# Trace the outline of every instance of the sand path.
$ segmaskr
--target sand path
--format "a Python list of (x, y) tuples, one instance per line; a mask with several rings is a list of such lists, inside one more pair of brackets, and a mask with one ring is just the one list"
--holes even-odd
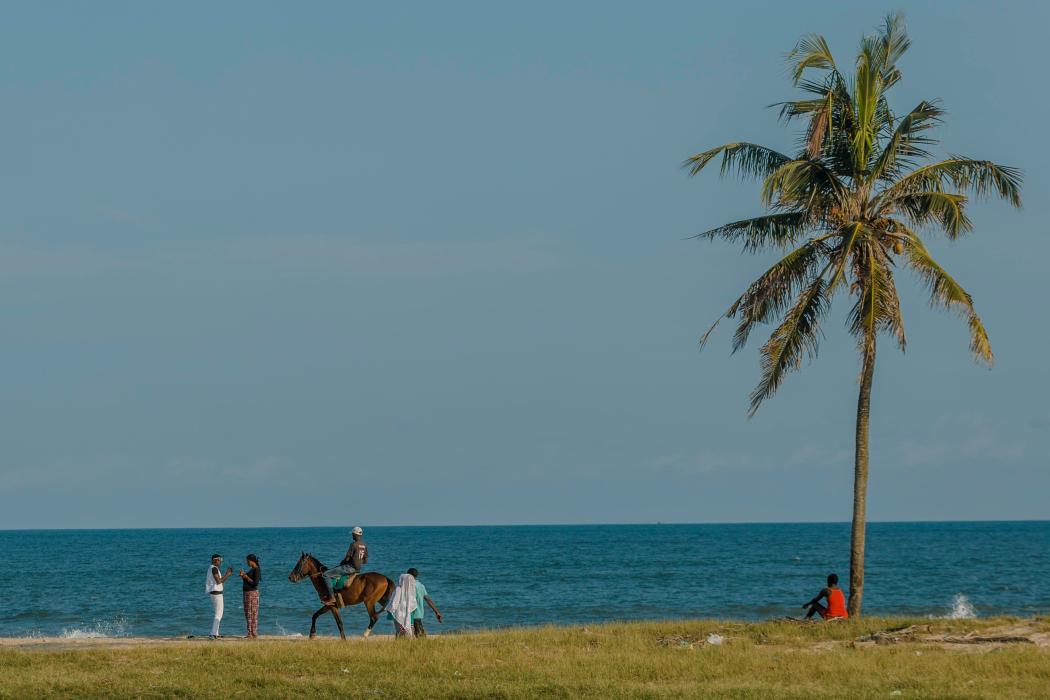
[[(146, 646), (158, 646), (178, 644), (253, 644), (270, 641), (291, 642), (304, 642), (310, 640), (306, 635), (282, 636), (261, 635), (256, 642), (242, 637), (226, 637), (216, 640), (210, 640), (207, 636), (177, 637), (20, 637), (0, 638), (0, 649), (10, 649), (52, 651), (134, 648)], [(380, 642), (393, 640), (395, 636), (388, 634), (374, 634), (367, 640), (360, 635), (348, 636), (346, 642)], [(315, 641), (339, 641), (339, 637), (319, 635)]]

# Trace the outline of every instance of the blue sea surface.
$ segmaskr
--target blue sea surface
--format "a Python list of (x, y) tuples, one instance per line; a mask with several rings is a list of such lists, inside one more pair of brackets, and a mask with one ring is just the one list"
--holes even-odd
[[(458, 527), (366, 527), (371, 560), (366, 568), (393, 577), (414, 565), (446, 619), (440, 627), (428, 612), (427, 624), (434, 632), (517, 625), (572, 624), (619, 620), (698, 618), (762, 619), (800, 613), (799, 605), (820, 590), (829, 571), (848, 579), (849, 524), (645, 525)], [(319, 600), (309, 583), (292, 584), (286, 578), (304, 549), (332, 566), (343, 556), (350, 538), (347, 528), (267, 528), (259, 529), (205, 529), (0, 531), (0, 636), (175, 636), (208, 634), (212, 608), (203, 586), (211, 552), (220, 551), (236, 572), (227, 584), (224, 635), (244, 635), (240, 582), (236, 575), (249, 551), (258, 554), (262, 564), (260, 627), (261, 634), (305, 634)], [(937, 616), (1006, 614), (1026, 616), (1050, 612), (1050, 522), (958, 522), (869, 524), (865, 609), (868, 614)], [(343, 611), (348, 633), (363, 632), (368, 618), (361, 606)], [(319, 620), (320, 634), (336, 633), (331, 616)], [(390, 624), (384, 620), (378, 631), (389, 632)]]

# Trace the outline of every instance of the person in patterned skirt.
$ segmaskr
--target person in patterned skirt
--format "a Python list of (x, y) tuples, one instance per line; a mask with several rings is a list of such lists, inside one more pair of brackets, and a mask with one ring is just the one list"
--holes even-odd
[(261, 581), (261, 568), (256, 554), (248, 554), (246, 558), (248, 570), (241, 569), (239, 575), (242, 580), (243, 594), (243, 604), (247, 630), (247, 638), (252, 639), (258, 638), (259, 592), (258, 588)]

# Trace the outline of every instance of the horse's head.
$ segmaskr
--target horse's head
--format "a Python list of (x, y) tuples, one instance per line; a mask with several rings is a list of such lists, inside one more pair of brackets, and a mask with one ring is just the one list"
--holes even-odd
[(297, 583), (303, 579), (312, 576), (320, 571), (320, 564), (311, 554), (301, 551), (301, 555), (296, 565), (288, 577), (289, 581), (293, 583)]

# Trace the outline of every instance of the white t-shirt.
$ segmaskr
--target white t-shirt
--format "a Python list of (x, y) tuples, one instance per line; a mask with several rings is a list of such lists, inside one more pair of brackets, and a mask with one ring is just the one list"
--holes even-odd
[(221, 577), (221, 573), (217, 567), (213, 565), (210, 565), (206, 575), (206, 593), (210, 594), (213, 592), (223, 592), (223, 584), (216, 582), (214, 573)]

